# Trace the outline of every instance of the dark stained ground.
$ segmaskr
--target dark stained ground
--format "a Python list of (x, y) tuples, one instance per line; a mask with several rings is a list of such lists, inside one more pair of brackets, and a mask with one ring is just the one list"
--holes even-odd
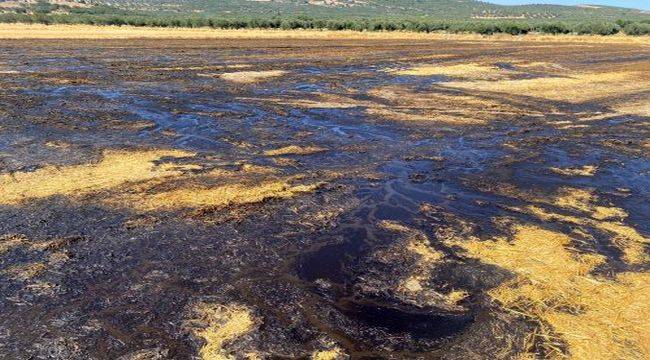
[[(223, 353), (238, 358), (308, 358), (320, 350), (336, 348), (353, 358), (513, 358), (520, 354), (572, 353), (570, 345), (559, 335), (553, 349), (534, 335), (544, 321), (507, 311), (487, 293), (515, 276), (511, 270), (468, 256), (455, 241), (512, 235), (503, 222), (517, 222), (573, 236), (572, 251), (606, 257), (593, 273), (612, 280), (621, 272), (645, 273), (648, 268), (646, 241), (650, 233), (649, 88), (622, 88), (614, 73), (635, 72), (638, 84), (650, 84), (650, 49), (640, 44), (367, 40), (111, 40), (1, 41), (0, 46), (0, 175), (0, 266), (0, 359), (188, 359), (198, 356), (203, 340), (184, 326), (193, 303), (202, 302), (245, 305), (257, 320), (255, 329), (225, 343)], [(106, 150), (140, 151), (148, 149), (177, 149), (191, 154), (168, 161), (194, 164), (173, 180), (143, 179), (143, 184), (113, 183), (86, 191), (58, 192), (58, 181), (47, 196), (25, 195), (24, 200), (7, 200), (12, 175), (100, 163)], [(150, 194), (177, 187), (193, 190), (211, 170), (231, 173), (224, 183), (260, 184), (270, 179), (290, 179), (291, 184), (319, 184), (307, 192), (213, 205), (166, 203), (142, 208)], [(446, 85), (450, 82), (487, 80), (482, 74), (405, 75), (401, 70), (424, 64), (478, 64), (493, 69), (487, 81), (575, 77), (606, 72), (615, 80), (572, 84), (569, 90), (595, 94), (574, 100), (570, 91), (564, 100), (533, 93), (507, 93)], [(591, 194), (596, 205), (625, 212), (616, 222), (639, 235), (623, 241), (594, 221), (584, 223), (537, 217), (527, 205), (557, 206), (556, 213), (583, 219), (590, 204), (556, 205), (563, 189), (581, 189)], [(286, 74), (244, 84), (220, 79), (222, 72), (285, 70)], [(321, 149), (312, 153), (265, 156), (263, 152), (292, 145)], [(83, 189), (86, 178), (69, 178), (73, 189)], [(405, 280), (417, 275), (419, 285), (404, 291)], [(443, 257), (434, 264), (424, 261), (427, 251)], [(415, 240), (424, 242), (425, 254), (409, 245)], [(252, 165), (272, 170), (245, 173)], [(449, 298), (455, 290), (464, 293), (457, 300)]]

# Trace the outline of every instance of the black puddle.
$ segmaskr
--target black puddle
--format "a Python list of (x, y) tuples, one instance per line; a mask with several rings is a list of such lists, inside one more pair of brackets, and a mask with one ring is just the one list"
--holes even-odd
[(336, 284), (344, 284), (349, 277), (346, 271), (346, 265), (358, 258), (367, 247), (366, 242), (367, 230), (363, 229), (351, 229), (347, 231), (344, 242), (325, 246), (305, 257), (298, 265), (298, 271), (301, 278), (311, 282), (323, 279)]
[(418, 312), (384, 306), (373, 303), (361, 303), (348, 301), (340, 303), (339, 308), (347, 317), (371, 326), (389, 330), (390, 333), (408, 334), (417, 340), (436, 340), (446, 338), (454, 335), (460, 332), (470, 325), (474, 317), (469, 314), (435, 313), (424, 311)]

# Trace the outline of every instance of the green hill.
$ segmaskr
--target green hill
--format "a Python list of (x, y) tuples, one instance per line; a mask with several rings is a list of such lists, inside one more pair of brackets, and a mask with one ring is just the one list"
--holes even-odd
[[(502, 19), (519, 20), (523, 19), (550, 20), (608, 20), (650, 18), (649, 13), (639, 10), (613, 7), (595, 6), (526, 5), (520, 6), (511, 6), (497, 5), (475, 0), (217, 0), (71, 0), (67, 1), (53, 0), (48, 5), (63, 13), (69, 8), (86, 10), (88, 5), (109, 13), (111, 7), (115, 12), (127, 11), (136, 14), (142, 13), (164, 15), (177, 14), (234, 17), (266, 17), (279, 16), (321, 18), (416, 18), (469, 20), (474, 19)], [(7, 12), (23, 7), (23, 12), (29, 12), (39, 7), (43, 10), (48, 8), (47, 2), (30, 0), (0, 1), (0, 10)]]
[(209, 0), (91, 0), (93, 4), (110, 5), (133, 11), (149, 11), (167, 13), (186, 13), (227, 16), (231, 17), (272, 16), (306, 16), (314, 18), (350, 17), (357, 18), (416, 18), (451, 19), (532, 19), (589, 20), (597, 19), (610, 20), (625, 18), (636, 18), (648, 15), (639, 10), (611, 7), (539, 5), (511, 6), (496, 5), (474, 0), (221, 0), (217, 1)]
[(390, 30), (473, 32), (488, 34), (499, 32), (519, 34), (535, 31), (548, 33), (613, 34), (622, 30), (629, 34), (637, 35), (650, 34), (650, 13), (633, 9), (599, 6), (574, 6), (540, 5), (506, 6), (471, 0), (199, 0), (0, 0), (0, 22), (79, 23), (113, 25), (158, 26), (207, 26), (223, 28), (325, 28), (333, 30)]

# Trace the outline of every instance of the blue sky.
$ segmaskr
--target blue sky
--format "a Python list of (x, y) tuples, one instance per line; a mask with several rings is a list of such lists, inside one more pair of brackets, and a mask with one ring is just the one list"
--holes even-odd
[(536, 0), (532, 1), (520, 0), (486, 0), (486, 1), (499, 4), (510, 5), (522, 4), (539, 3), (559, 4), (566, 5), (586, 4), (601, 5), (606, 5), (650, 10), (650, 0)]

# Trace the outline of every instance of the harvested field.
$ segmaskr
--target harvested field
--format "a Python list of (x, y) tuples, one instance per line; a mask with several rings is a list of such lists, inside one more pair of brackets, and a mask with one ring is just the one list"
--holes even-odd
[[(415, 40), (420, 39), (480, 41), (487, 38), (492, 40), (512, 42), (535, 42), (552, 43), (556, 42), (591, 43), (614, 43), (647, 44), (647, 40), (643, 37), (627, 36), (622, 34), (611, 36), (583, 35), (553, 35), (543, 34), (520, 37), (503, 34), (496, 34), (489, 36), (477, 34), (419, 33), (395, 31), (389, 32), (334, 31), (310, 29), (283, 30), (273, 29), (223, 29), (201, 28), (175, 28), (118, 26), (98, 26), (78, 24), (67, 25), (61, 24), (46, 25), (42, 24), (0, 23), (0, 38), (5, 39), (162, 39), (308, 39), (330, 39), (337, 40), (344, 39)], [(448, 54), (435, 54), (435, 58), (446, 57)], [(537, 45), (544, 47), (551, 47), (548, 45)]]
[(475, 358), (486, 359), (547, 358), (644, 359), (650, 357), (650, 256), (650, 175), (650, 43), (647, 38), (571, 36), (485, 37), (472, 35), (233, 31), (198, 29), (98, 28), (1, 24), (0, 29), (0, 290), (0, 359), (384, 359)]

